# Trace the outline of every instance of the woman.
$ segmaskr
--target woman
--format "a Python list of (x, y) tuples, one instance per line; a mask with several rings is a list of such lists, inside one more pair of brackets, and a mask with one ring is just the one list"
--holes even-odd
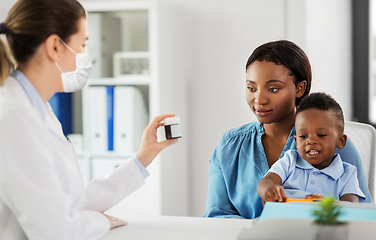
[[(85, 43), (88, 38), (86, 17), (83, 7), (75, 0), (20, 0), (13, 6), (4, 22), (0, 24), (1, 39), (0, 44), (0, 130), (0, 239), (91, 239), (101, 239), (110, 228), (125, 225), (125, 221), (102, 214), (107, 210), (142, 185), (147, 174), (146, 168), (162, 149), (176, 142), (177, 140), (157, 141), (156, 131), (164, 118), (174, 116), (170, 114), (161, 115), (152, 120), (144, 131), (140, 148), (135, 157), (127, 160), (110, 175), (104, 179), (93, 181), (84, 189), (77, 162), (77, 157), (70, 142), (64, 137), (61, 126), (47, 101), (57, 92), (70, 92), (80, 90), (88, 80), (92, 62), (85, 51)], [(12, 72), (14, 59), (17, 68)], [(10, 50), (6, 48), (6, 42), (9, 43)]]
[[(210, 159), (209, 180), (205, 217), (247, 218), (252, 219), (259, 216), (263, 208), (263, 204), (256, 191), (256, 187), (273, 163), (283, 156), (286, 151), (292, 149), (296, 150), (294, 138), (295, 133), (294, 122), (296, 108), (303, 97), (309, 94), (311, 83), (311, 69), (309, 61), (302, 49), (290, 41), (281, 40), (264, 44), (255, 49), (246, 64), (246, 99), (249, 106), (259, 121), (247, 124), (236, 129), (229, 130), (222, 137)], [(356, 165), (360, 187), (366, 197), (365, 202), (373, 202), (366, 183), (360, 157), (352, 142), (349, 139), (344, 149), (337, 150), (343, 161)]]

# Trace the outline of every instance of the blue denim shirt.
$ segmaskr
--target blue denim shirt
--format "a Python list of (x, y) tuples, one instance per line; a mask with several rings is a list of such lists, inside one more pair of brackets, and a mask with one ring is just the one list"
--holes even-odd
[[(209, 182), (206, 206), (204, 217), (246, 218), (247, 219), (252, 219), (260, 216), (263, 206), (261, 200), (256, 191), (257, 184), (267, 172), (269, 168), (262, 142), (262, 137), (265, 133), (261, 122), (253, 122), (238, 128), (230, 130), (223, 135), (210, 159), (209, 176)], [(360, 157), (352, 142), (349, 138), (344, 149), (337, 149), (336, 152), (340, 154), (343, 161), (351, 164), (357, 167), (357, 172), (359, 181), (359, 185), (366, 198), (365, 202), (372, 202), (371, 196), (367, 186)], [(280, 157), (282, 157), (287, 150), (296, 150), (296, 145), (294, 139), (295, 127), (291, 131)]]

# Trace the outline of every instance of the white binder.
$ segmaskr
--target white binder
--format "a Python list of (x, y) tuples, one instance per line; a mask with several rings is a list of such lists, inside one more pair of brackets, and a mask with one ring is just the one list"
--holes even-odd
[(90, 151), (95, 152), (103, 152), (107, 151), (108, 147), (108, 143), (107, 120), (107, 94), (106, 87), (102, 86), (92, 86), (88, 88), (89, 95), (89, 128), (89, 136), (90, 134), (89, 143), (89, 147)]
[[(106, 14), (98, 13), (89, 13), (87, 16), (89, 32), (88, 51), (93, 61), (92, 71), (91, 74), (91, 78), (112, 77), (113, 69), (113, 54), (121, 49), (121, 19), (117, 17)], [(110, 26), (112, 27), (105, 27)]]
[(149, 121), (148, 113), (141, 91), (137, 87), (129, 86), (116, 86), (114, 90), (114, 151), (119, 152), (128, 153), (132, 153), (137, 151), (140, 145), (142, 134), (144, 129), (147, 125)]

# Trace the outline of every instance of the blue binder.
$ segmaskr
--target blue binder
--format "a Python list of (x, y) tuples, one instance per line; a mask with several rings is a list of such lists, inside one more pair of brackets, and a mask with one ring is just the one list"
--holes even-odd
[(73, 133), (72, 124), (72, 93), (56, 93), (49, 101), (50, 104), (55, 114), (62, 125), (62, 128), (65, 135), (66, 136), (69, 134)]
[(112, 86), (106, 86), (107, 96), (107, 114), (108, 140), (108, 151), (113, 151), (114, 149), (114, 87)]

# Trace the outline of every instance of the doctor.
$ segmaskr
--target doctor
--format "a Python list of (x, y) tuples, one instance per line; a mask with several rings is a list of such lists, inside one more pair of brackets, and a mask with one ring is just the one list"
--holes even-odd
[(128, 159), (110, 175), (104, 179), (93, 181), (84, 189), (77, 162), (77, 158), (71, 143), (64, 137), (61, 126), (47, 101), (57, 92), (71, 92), (79, 90), (87, 83), (92, 62), (85, 51), (85, 43), (89, 36), (84, 8), (75, 0), (19, 0), (10, 11), (4, 22), (0, 24), (0, 106), (0, 239), (14, 240), (19, 239), (42, 240), (61, 239), (72, 240), (99, 239), (104, 236), (109, 229), (126, 224), (123, 220), (104, 215), (104, 212), (142, 185), (147, 174), (146, 168), (162, 149), (176, 142), (176, 140), (157, 141), (156, 131), (164, 118), (174, 116), (173, 114), (164, 114), (153, 119), (144, 131), (140, 148), (135, 157)]

